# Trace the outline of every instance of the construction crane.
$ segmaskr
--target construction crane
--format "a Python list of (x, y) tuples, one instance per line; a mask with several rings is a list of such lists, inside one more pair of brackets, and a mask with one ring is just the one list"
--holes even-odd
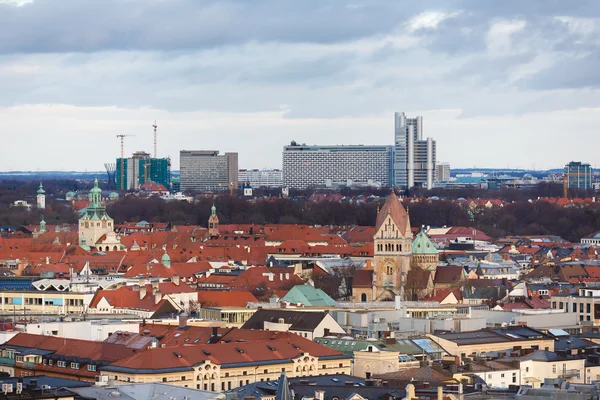
[(152, 126), (154, 129), (154, 158), (157, 158), (157, 125), (155, 120)]
[(124, 175), (124, 138), (127, 137), (135, 136), (136, 135), (124, 134), (119, 134), (115, 136), (120, 139), (121, 160), (120, 161), (120, 188), (123, 192), (125, 190)]
[(232, 196), (233, 196), (234, 188), (234, 182), (230, 182), (229, 184), (217, 184), (218, 187), (223, 187), (228, 186), (229, 188), (229, 195)]

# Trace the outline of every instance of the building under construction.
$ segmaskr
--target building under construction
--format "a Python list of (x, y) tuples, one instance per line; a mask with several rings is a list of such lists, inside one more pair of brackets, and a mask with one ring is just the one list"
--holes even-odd
[(171, 163), (169, 158), (152, 158), (150, 154), (142, 151), (137, 151), (130, 158), (116, 159), (116, 171), (115, 176), (117, 189), (124, 190), (138, 190), (140, 186), (147, 182), (153, 182), (163, 185), (166, 189), (170, 189), (171, 171), (170, 172)]

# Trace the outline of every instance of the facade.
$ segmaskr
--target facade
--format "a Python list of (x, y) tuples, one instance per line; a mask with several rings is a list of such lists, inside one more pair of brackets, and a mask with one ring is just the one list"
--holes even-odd
[(429, 189), (433, 188), (434, 173), (436, 166), (436, 142), (431, 138), (423, 139), (423, 121), (421, 116), (414, 118), (407, 118), (404, 112), (397, 112), (394, 117), (395, 121), (394, 172), (394, 185), (398, 187), (407, 188), (411, 188), (415, 186), (421, 186)]
[(451, 177), (451, 173), (450, 164), (446, 162), (439, 162), (441, 163), (436, 163), (435, 169), (436, 167), (435, 181), (449, 181)]
[(590, 164), (578, 162), (571, 162), (565, 166), (564, 171), (567, 188), (572, 188), (584, 190), (592, 189), (592, 169)]
[(226, 153), (220, 156), (218, 150), (206, 150), (194, 151), (182, 150), (180, 153), (180, 187), (182, 191), (227, 191), (230, 187), (237, 188), (238, 182), (238, 153)]
[(40, 209), (45, 209), (45, 192), (42, 184), (41, 181), (38, 189), (37, 192), (37, 198), (36, 196), (37, 204), (37, 208)]
[(351, 187), (356, 186), (370, 186), (374, 187), (389, 186), (392, 180), (393, 172), (393, 146), (365, 146), (361, 145), (343, 146), (309, 146), (293, 142), (288, 146), (284, 146), (282, 157), (283, 173), (283, 185), (290, 188), (301, 189), (318, 186), (324, 187), (345, 186)]
[(269, 170), (247, 169), (240, 169), (238, 172), (238, 178), (240, 183), (248, 183), (254, 189), (263, 187), (266, 188), (279, 188), (283, 186), (283, 171), (278, 169)]
[(293, 338), (288, 339), (278, 339), (263, 341), (245, 341), (187, 346), (158, 348), (150, 349), (122, 359), (102, 369), (102, 374), (115, 383), (146, 382), (164, 382), (174, 385), (213, 391), (222, 391), (234, 389), (252, 383), (277, 380), (283, 371), (288, 377), (302, 377), (317, 376), (321, 374), (349, 374), (351, 367), (351, 357), (299, 337)]
[(588, 288), (581, 288), (577, 294), (562, 295), (558, 295), (550, 297), (551, 306), (553, 310), (564, 310), (565, 313), (573, 313), (577, 315), (577, 320), (582, 321), (588, 321), (595, 326), (600, 326), (600, 289)]
[[(170, 167), (171, 163), (169, 158), (152, 158), (150, 154), (142, 151), (138, 151), (129, 158), (124, 159), (118, 158), (116, 161), (116, 172), (115, 176), (117, 188), (123, 190), (138, 190), (140, 186), (148, 182), (154, 182), (162, 185), (166, 188), (170, 187), (171, 180), (170, 175)], [(123, 177), (123, 182), (120, 181)], [(121, 171), (123, 168), (123, 174)]]
[(90, 191), (89, 196), (90, 202), (86, 209), (86, 213), (79, 219), (79, 245), (87, 249), (94, 247), (100, 251), (116, 251), (121, 249), (120, 238), (114, 233), (114, 221), (106, 212), (106, 207), (102, 204), (101, 195), (101, 190), (98, 186), (97, 178), (94, 183), (94, 187)]

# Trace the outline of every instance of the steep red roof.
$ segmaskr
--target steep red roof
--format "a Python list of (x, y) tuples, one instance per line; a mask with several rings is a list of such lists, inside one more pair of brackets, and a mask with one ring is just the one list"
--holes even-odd
[(391, 193), (382, 207), (377, 216), (375, 231), (377, 232), (383, 224), (389, 215), (399, 229), (405, 234), (410, 233), (410, 223), (408, 214), (402, 205), (395, 193)]
[(355, 271), (352, 286), (355, 287), (369, 287), (369, 288), (373, 286), (373, 270), (368, 270), (363, 269)]

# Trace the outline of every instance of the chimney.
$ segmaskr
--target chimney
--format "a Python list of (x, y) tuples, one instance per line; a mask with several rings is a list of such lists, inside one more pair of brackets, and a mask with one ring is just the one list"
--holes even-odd
[(187, 327), (188, 316), (185, 312), (179, 315), (179, 328), (183, 328)]
[(156, 290), (154, 293), (155, 300), (155, 304), (158, 304), (162, 298), (162, 292), (161, 294), (160, 290)]
[(212, 329), (212, 333), (211, 338), (217, 338), (218, 336), (218, 328), (217, 326), (213, 326)]
[(172, 281), (175, 285), (179, 286), (180, 282), (180, 278), (178, 274), (174, 274), (172, 278)]
[(139, 285), (140, 287), (145, 285), (145, 279), (144, 277), (140, 277), (139, 280)]
[(437, 389), (437, 400), (443, 400), (444, 396), (443, 392), (443, 388), (442, 386), (438, 386)]
[(154, 295), (158, 290), (159, 292), (159, 282), (155, 281), (153, 282), (152, 283), (152, 291)]
[(146, 297), (147, 289), (145, 284), (144, 284), (140, 286), (139, 289), (140, 300)]

